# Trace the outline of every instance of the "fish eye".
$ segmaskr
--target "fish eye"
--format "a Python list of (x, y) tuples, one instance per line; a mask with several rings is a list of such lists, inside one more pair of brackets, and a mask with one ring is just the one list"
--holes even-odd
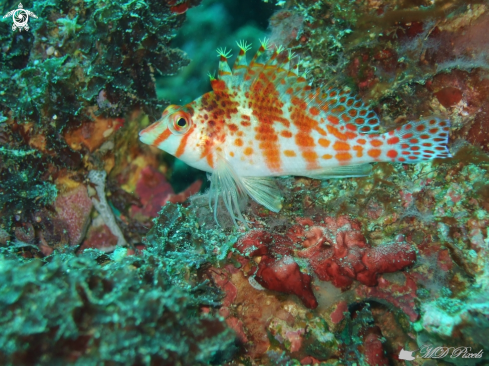
[(192, 122), (190, 116), (186, 113), (182, 111), (179, 111), (172, 116), (172, 123), (170, 123), (169, 127), (172, 132), (176, 134), (183, 134), (187, 132), (191, 126)]

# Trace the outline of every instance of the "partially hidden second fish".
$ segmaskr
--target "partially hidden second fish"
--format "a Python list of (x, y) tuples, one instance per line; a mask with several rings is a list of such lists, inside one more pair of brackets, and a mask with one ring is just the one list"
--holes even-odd
[(185, 106), (169, 105), (163, 113), (161, 119), (140, 132), (140, 140), (177, 157), (192, 167), (211, 173), (210, 181), (209, 200), (215, 219), (220, 196), (232, 219), (247, 223), (240, 211), (240, 203), (248, 196), (272, 211), (277, 212), (282, 208), (282, 196), (273, 178), (279, 176), (302, 176), (319, 179), (367, 176), (371, 174), (371, 162), (415, 163), (436, 158), (446, 158), (451, 156), (447, 147), (449, 132), (449, 121), (436, 117), (408, 123), (390, 132), (379, 134), (379, 117), (350, 91), (330, 88), (312, 88), (305, 79), (297, 74), (297, 66), (291, 66), (292, 54), (280, 47), (267, 53), (267, 42), (262, 40), (260, 48), (248, 64), (245, 54), (251, 47), (243, 42), (237, 42), (240, 49), (232, 70), (228, 66), (229, 51), (217, 49), (220, 59), (218, 80), (210, 75), (212, 90)]

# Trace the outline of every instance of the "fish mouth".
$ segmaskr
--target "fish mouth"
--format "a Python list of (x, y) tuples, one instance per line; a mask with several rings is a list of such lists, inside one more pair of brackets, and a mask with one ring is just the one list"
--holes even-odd
[(139, 140), (143, 143), (150, 145), (152, 141), (151, 142), (152, 138), (144, 131), (146, 130), (143, 130), (139, 132)]
[(149, 126), (145, 128), (139, 132), (139, 140), (144, 143), (150, 145), (151, 145), (156, 138), (159, 134), (158, 130), (159, 131), (163, 131), (166, 127), (166, 123), (160, 119)]
[(154, 129), (154, 125), (152, 125), (144, 129), (139, 132), (139, 140), (144, 143), (146, 144), (150, 144), (152, 139), (151, 136), (151, 134), (149, 132)]

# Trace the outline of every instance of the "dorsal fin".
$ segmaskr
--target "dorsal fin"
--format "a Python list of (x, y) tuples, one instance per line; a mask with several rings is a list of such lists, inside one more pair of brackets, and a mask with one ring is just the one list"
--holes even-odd
[(266, 38), (262, 41), (260, 41), (260, 46), (251, 61), (249, 62), (248, 67), (244, 76), (243, 90), (248, 90), (253, 84), (257, 79), (260, 73), (264, 68), (265, 64), (268, 59), (266, 52), (268, 48), (268, 41)]
[(292, 63), (293, 53), (289, 50), (286, 54), (281, 46), (276, 48), (273, 53), (267, 53), (268, 47), (268, 40), (264, 39), (250, 63), (246, 64), (246, 53), (251, 47), (244, 42), (238, 42), (240, 51), (231, 72), (227, 61), (231, 53), (225, 49), (217, 49), (220, 58), (219, 67), (219, 80), (211, 78), (211, 84), (214, 92), (220, 92), (233, 88), (240, 88), (242, 92), (250, 91), (266, 97), (271, 90), (278, 92), (278, 100), (284, 101), (298, 98), (303, 101), (310, 114), (315, 117), (334, 124), (340, 124), (352, 131), (363, 133), (379, 133), (380, 122), (374, 111), (363, 103), (359, 97), (352, 94), (351, 90), (342, 90), (330, 87), (312, 89), (305, 77), (298, 75), (298, 63)]
[(335, 122), (343, 124), (350, 130), (357, 131), (361, 133), (378, 133), (380, 126), (380, 120), (373, 110), (364, 104), (362, 100), (348, 89), (341, 90), (331, 87), (326, 90), (321, 90), (314, 99), (314, 102), (309, 105), (315, 105), (320, 109), (321, 114), (325, 114), (330, 122)]
[(219, 79), (223, 81), (228, 87), (232, 85), (233, 75), (230, 68), (227, 60), (232, 56), (231, 54), (231, 50), (227, 51), (226, 48), (220, 49), (222, 48), (217, 48), (218, 57), (220, 57), (219, 68)]
[(233, 71), (232, 69), (233, 77), (233, 86), (237, 86), (241, 85), (244, 79), (244, 76), (248, 67), (248, 64), (246, 58), (246, 52), (250, 50), (252, 44), (248, 44), (244, 41), (240, 41), (236, 43), (240, 49), (240, 50), (233, 66)]

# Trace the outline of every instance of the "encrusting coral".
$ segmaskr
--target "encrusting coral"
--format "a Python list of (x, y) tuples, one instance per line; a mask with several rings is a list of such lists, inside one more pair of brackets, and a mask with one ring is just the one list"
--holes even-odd
[(359, 223), (345, 216), (335, 218), (314, 219), (298, 218), (299, 224), (292, 226), (285, 235), (267, 233), (262, 230), (253, 231), (241, 237), (236, 245), (237, 250), (249, 258), (260, 256), (260, 260), (254, 277), (259, 284), (268, 289), (297, 295), (307, 308), (314, 308), (318, 305), (311, 288), (311, 276), (301, 272), (299, 266), (293, 258), (304, 258), (318, 279), (322, 281), (330, 281), (338, 288), (347, 289), (356, 280), (368, 286), (376, 286), (378, 282), (377, 278), (378, 274), (395, 272), (415, 263), (416, 255), (414, 248), (405, 242), (384, 245), (370, 248), (361, 232)]

